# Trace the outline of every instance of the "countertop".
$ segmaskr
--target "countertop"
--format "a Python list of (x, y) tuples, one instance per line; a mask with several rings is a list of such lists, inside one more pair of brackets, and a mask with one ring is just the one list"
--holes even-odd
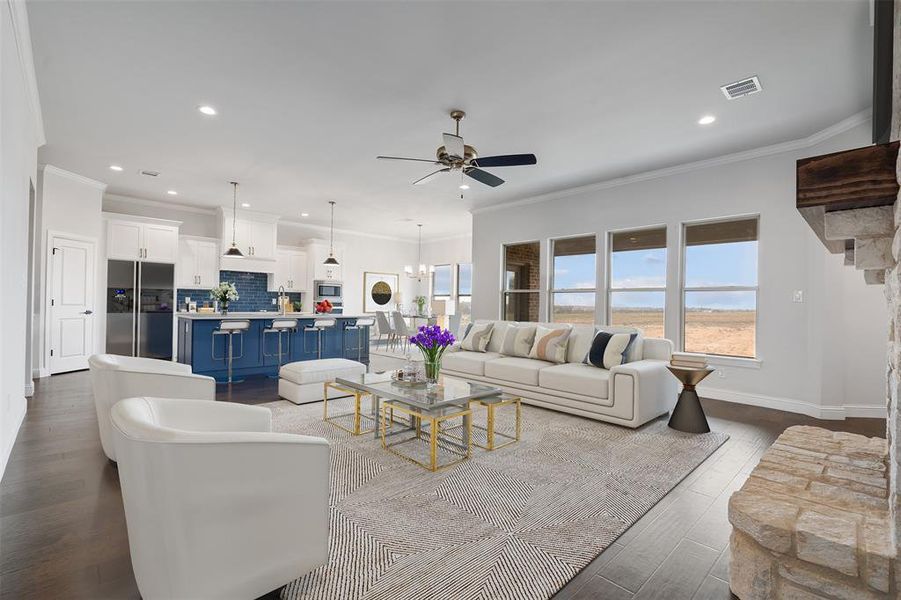
[(319, 314), (307, 312), (287, 312), (283, 314), (274, 311), (240, 312), (234, 312), (230, 311), (224, 315), (220, 313), (197, 313), (179, 312), (175, 313), (176, 317), (194, 320), (250, 319), (270, 319), (285, 318), (308, 319), (325, 318), (348, 319), (353, 319), (374, 316), (365, 314)]

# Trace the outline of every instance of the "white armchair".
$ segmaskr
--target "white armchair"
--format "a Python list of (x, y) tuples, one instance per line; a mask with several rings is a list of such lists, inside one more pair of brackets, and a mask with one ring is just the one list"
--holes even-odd
[(206, 400), (215, 400), (215, 380), (211, 377), (192, 374), (190, 365), (162, 360), (106, 354), (97, 354), (88, 359), (91, 374), (95, 404), (102, 447), (109, 460), (117, 461), (109, 419), (110, 410), (115, 403), (125, 398), (141, 396)]
[(139, 397), (122, 400), (112, 408), (110, 416), (115, 443), (133, 568), (140, 593), (145, 600), (203, 598), (246, 600), (264, 595), (326, 563), (329, 521), (328, 499), (329, 447), (325, 438), (270, 432), (271, 414), (267, 408), (239, 404)]

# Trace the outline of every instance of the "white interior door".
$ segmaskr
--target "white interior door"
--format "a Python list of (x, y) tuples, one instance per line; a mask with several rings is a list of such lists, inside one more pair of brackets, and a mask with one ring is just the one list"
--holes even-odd
[(51, 374), (84, 369), (88, 367), (87, 358), (94, 353), (95, 263), (95, 246), (93, 242), (69, 238), (59, 235), (55, 235), (50, 238), (51, 245), (49, 274), (51, 279), (49, 310), (50, 346), (49, 369)]

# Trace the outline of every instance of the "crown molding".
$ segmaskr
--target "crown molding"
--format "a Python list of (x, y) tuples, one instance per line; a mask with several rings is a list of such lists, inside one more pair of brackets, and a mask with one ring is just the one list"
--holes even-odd
[(11, 16), (11, 24), (27, 98), (30, 110), (34, 119), (36, 144), (38, 147), (43, 146), (46, 142), (42, 113), (34, 65), (33, 53), (26, 4), (24, 0), (6, 0)]
[(169, 210), (178, 210), (184, 212), (214, 216), (217, 214), (217, 207), (202, 207), (191, 205), (185, 205), (124, 195), (108, 193), (104, 195), (104, 200), (108, 200), (136, 205)]
[(476, 214), (564, 199), (573, 196), (631, 184), (754, 159), (799, 150), (813, 146), (865, 123), (871, 118), (871, 109), (866, 109), (807, 137), (712, 158), (667, 167), (562, 190), (472, 209), (471, 214)]
[[(416, 239), (380, 234), (349, 229), (344, 229), (335, 227), (333, 231), (337, 234), (341, 234), (393, 241), (414, 244), (418, 243)], [(329, 226), (318, 225), (292, 219), (281, 218), (278, 224), (310, 229), (327, 233), (330, 229)]]
[(74, 181), (78, 183), (92, 187), (101, 191), (101, 192), (105, 191), (107, 184), (60, 168), (49, 164), (44, 164), (39, 166), (39, 171), (45, 174), (49, 173), (61, 177)]

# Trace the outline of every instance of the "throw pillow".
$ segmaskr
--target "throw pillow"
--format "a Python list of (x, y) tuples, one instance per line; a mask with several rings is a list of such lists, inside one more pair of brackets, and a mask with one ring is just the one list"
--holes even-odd
[(637, 333), (611, 333), (604, 331), (598, 331), (594, 338), (590, 349), (583, 362), (596, 367), (607, 369), (626, 363), (629, 350), (637, 336)]
[(560, 364), (564, 363), (566, 359), (566, 352), (568, 340), (572, 330), (568, 328), (552, 328), (544, 327), (539, 325), (536, 330), (534, 343), (528, 357)]
[(487, 348), (494, 326), (494, 322), (487, 322), (489, 323), (472, 324), (468, 330), (461, 344), (461, 349), (476, 352), (485, 352)]
[(506, 329), (501, 346), (500, 353), (507, 356), (528, 357), (534, 340), (536, 328), (535, 326), (511, 326)]

